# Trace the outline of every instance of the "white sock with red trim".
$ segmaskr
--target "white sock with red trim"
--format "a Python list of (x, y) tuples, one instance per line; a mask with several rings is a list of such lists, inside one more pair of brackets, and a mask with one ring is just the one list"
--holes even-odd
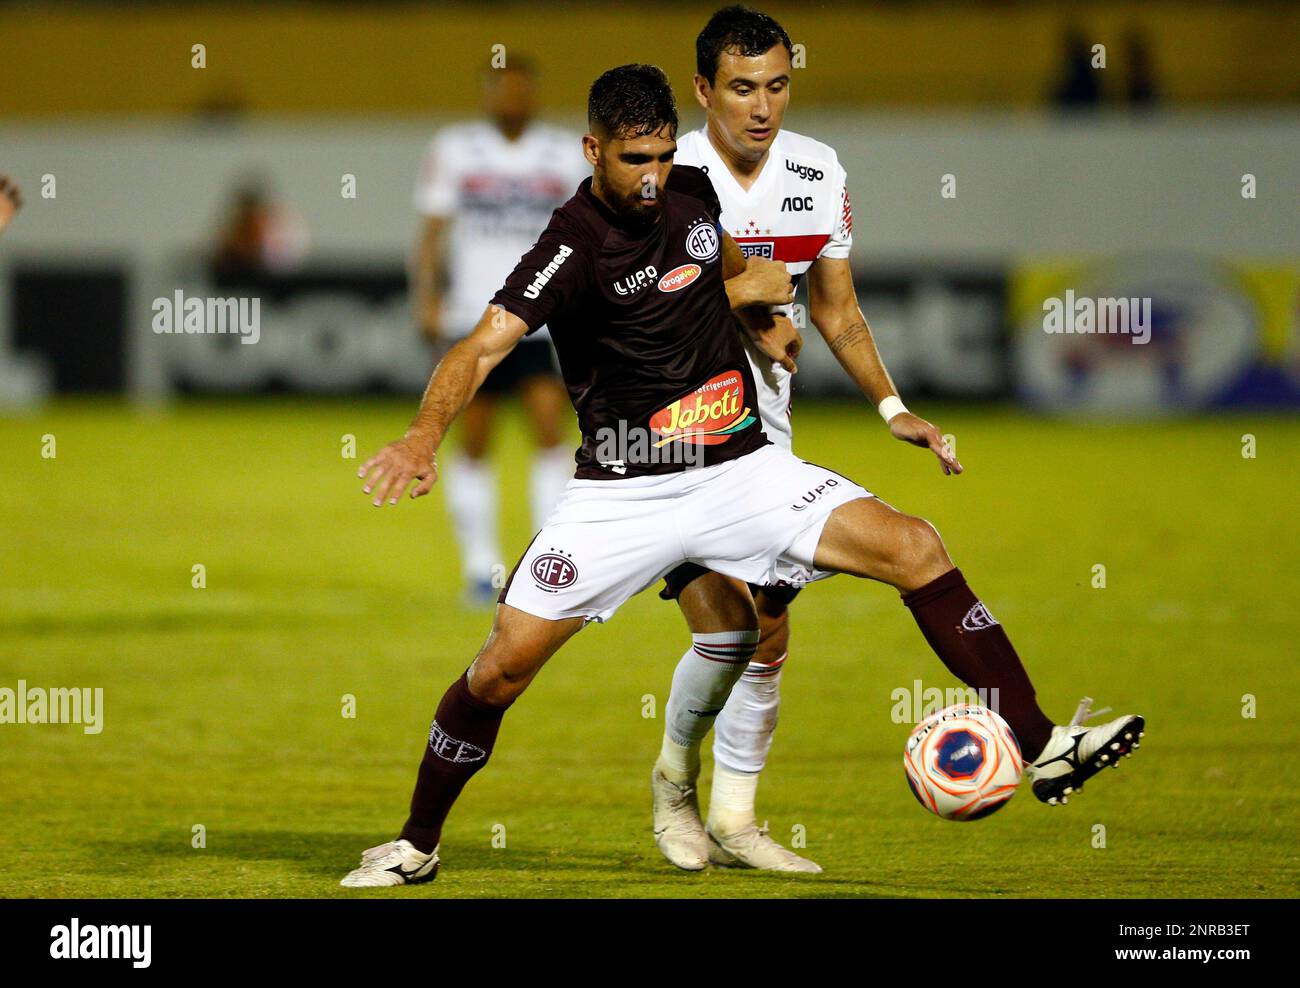
[(779, 708), (779, 683), (786, 654), (769, 664), (750, 663), (733, 690), (717, 720), (713, 750), (715, 765), (708, 815), (710, 827), (723, 833), (733, 833), (755, 822), (755, 801), (759, 775), (764, 768), (778, 720)]
[(692, 635), (693, 645), (682, 657), (674, 672), (671, 690), (665, 709), (665, 732), (658, 767), (669, 780), (679, 784), (693, 783), (699, 772), (699, 747), (726, 702), (734, 684), (744, 672), (757, 647), (759, 632), (754, 630)]

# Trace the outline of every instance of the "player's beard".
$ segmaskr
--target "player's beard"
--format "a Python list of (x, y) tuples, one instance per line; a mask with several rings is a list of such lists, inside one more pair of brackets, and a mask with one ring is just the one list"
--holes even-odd
[(593, 180), (593, 194), (618, 216), (621, 221), (635, 227), (650, 227), (658, 221), (661, 211), (661, 205), (657, 199), (650, 199), (644, 196), (642, 185), (625, 194), (620, 194), (617, 189), (602, 176), (598, 174)]
[(624, 200), (622, 212), (623, 217), (634, 225), (646, 227), (653, 225), (658, 221), (661, 214), (661, 205), (658, 198), (646, 198), (639, 190)]

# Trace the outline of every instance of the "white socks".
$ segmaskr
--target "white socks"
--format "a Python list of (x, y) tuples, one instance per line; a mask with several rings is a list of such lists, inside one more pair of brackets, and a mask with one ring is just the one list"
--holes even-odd
[(738, 833), (755, 822), (755, 802), (759, 773), (736, 772), (715, 761), (711, 795), (708, 810), (708, 826), (710, 830), (726, 835)]
[(685, 745), (676, 743), (666, 733), (662, 740), (661, 751), (657, 766), (660, 772), (670, 781), (678, 785), (694, 785), (700, 770), (700, 744)]
[(660, 770), (671, 782), (692, 785), (699, 772), (699, 745), (721, 711), (733, 686), (746, 668), (756, 649), (759, 635), (757, 630), (749, 631), (710, 633), (693, 635), (693, 647), (683, 655), (674, 672), (671, 690), (665, 711), (665, 734), (659, 761)]
[(530, 503), (534, 531), (540, 531), (572, 478), (576, 468), (573, 450), (562, 443), (554, 448), (536, 450), (530, 469)]
[(498, 493), (496, 473), (489, 462), (462, 455), (450, 464), (442, 484), (461, 552), (463, 573), (467, 583), (493, 579), (493, 566), (504, 565), (497, 534)]
[(678, 785), (694, 784), (700, 770), (700, 743), (716, 719), (714, 747), (714, 771), (707, 819), (711, 830), (729, 835), (738, 832), (755, 823), (755, 800), (759, 778), (771, 747), (779, 711), (779, 681), (786, 654), (767, 665), (750, 661), (757, 647), (758, 632), (732, 632), (693, 636), (693, 644), (677, 665), (665, 714), (665, 733), (657, 766), (663, 775)]
[(713, 750), (716, 762), (739, 772), (757, 773), (762, 771), (769, 753), (779, 714), (779, 682), (785, 654), (769, 665), (750, 663), (733, 690), (718, 718)]
[[(498, 537), (498, 481), (496, 472), (488, 459), (474, 459), (463, 454), (451, 463), (441, 481), (461, 552), (463, 573), (467, 583), (493, 579), (494, 567), (505, 567)], [(530, 466), (529, 489), (533, 531), (540, 530), (575, 472), (573, 451), (563, 445), (537, 451)]]
[(732, 691), (717, 721), (713, 750), (715, 763), (708, 815), (710, 827), (722, 833), (735, 833), (755, 821), (755, 800), (759, 777), (769, 753), (779, 714), (779, 681), (786, 654), (769, 665), (751, 663)]

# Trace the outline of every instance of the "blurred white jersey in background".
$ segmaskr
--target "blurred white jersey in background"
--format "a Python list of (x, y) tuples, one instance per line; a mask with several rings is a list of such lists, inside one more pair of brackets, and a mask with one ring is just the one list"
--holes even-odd
[[(531, 123), (516, 141), (509, 141), (494, 124), (486, 121), (448, 126), (434, 137), (426, 151), (415, 188), (414, 205), (419, 214), (449, 221), (443, 265), (449, 280), (443, 298), (442, 331), (448, 338), (459, 339), (471, 332), (492, 297), (549, 222), (552, 211), (568, 200), (592, 170), (582, 153), (580, 135), (540, 123)], [(549, 338), (544, 328), (530, 338)]]

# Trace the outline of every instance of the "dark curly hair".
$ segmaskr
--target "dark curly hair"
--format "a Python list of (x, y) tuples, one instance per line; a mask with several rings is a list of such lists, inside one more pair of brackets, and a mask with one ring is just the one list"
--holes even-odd
[(654, 133), (668, 125), (675, 137), (678, 124), (676, 103), (668, 78), (657, 66), (646, 64), (628, 64), (611, 69), (602, 74), (591, 86), (588, 102), (588, 122), (593, 131), (598, 129), (611, 136), (641, 136)]
[(782, 44), (792, 55), (792, 46), (789, 36), (779, 23), (769, 15), (741, 5), (734, 5), (716, 11), (696, 39), (697, 73), (714, 85), (720, 56), (723, 52), (731, 51), (747, 57), (761, 55), (777, 44)]

